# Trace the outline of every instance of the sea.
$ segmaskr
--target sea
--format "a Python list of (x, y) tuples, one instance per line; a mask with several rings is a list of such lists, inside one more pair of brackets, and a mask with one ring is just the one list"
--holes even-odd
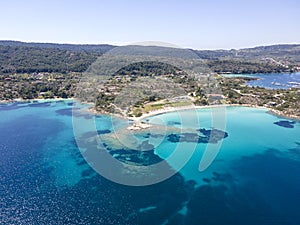
[(257, 78), (257, 80), (252, 80), (248, 82), (247, 81), (247, 85), (255, 87), (257, 86), (259, 87), (263, 87), (269, 89), (283, 89), (296, 88), (300, 88), (300, 72), (296, 72), (298, 73), (277, 73), (257, 74), (225, 74), (222, 76), (229, 77), (244, 77)]
[[(271, 115), (266, 109), (245, 107), (224, 107), (221, 115), (212, 108), (198, 109), (171, 112), (144, 118), (142, 122), (154, 125), (151, 132), (125, 130), (134, 122), (107, 115), (94, 115), (85, 110), (87, 106), (72, 100), (45, 101), (4, 103), (0, 105), (0, 224), (158, 224), (215, 225), (256, 224), (300, 225), (300, 122)], [(153, 182), (140, 183), (141, 179), (148, 180), (156, 176), (159, 170), (148, 170), (152, 165), (164, 162), (174, 173)], [(98, 156), (101, 160), (105, 151), (116, 161), (121, 162), (123, 166), (119, 171), (111, 164), (107, 164), (103, 173), (95, 167)], [(83, 149), (78, 139), (91, 145), (102, 145), (99, 153), (90, 158), (86, 154), (89, 150)], [(79, 137), (74, 129), (74, 120), (80, 121), (84, 128)], [(125, 183), (130, 176), (127, 172), (133, 170), (136, 183)], [(122, 180), (114, 179), (113, 175), (121, 172)], [(86, 126), (92, 120), (95, 127)], [(100, 137), (101, 143), (95, 142), (95, 138)], [(203, 160), (207, 163), (201, 168)], [(188, 118), (195, 118), (193, 122)], [(92, 130), (96, 130), (96, 137)]]

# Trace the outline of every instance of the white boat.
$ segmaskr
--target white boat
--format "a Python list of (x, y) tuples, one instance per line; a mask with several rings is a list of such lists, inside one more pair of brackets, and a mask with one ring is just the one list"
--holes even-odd
[(271, 84), (277, 86), (285, 86), (285, 84), (280, 83), (276, 82), (272, 82)]
[(288, 82), (288, 84), (295, 85), (300, 85), (300, 82)]

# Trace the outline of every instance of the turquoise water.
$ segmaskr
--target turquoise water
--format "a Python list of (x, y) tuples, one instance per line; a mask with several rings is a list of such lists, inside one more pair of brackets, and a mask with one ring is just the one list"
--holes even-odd
[[(97, 131), (103, 138), (104, 142), (111, 139), (105, 139), (128, 125), (127, 121), (103, 115), (93, 116), (84, 111), (78, 110), (86, 106), (70, 101), (53, 101), (52, 102), (0, 104), (0, 224), (187, 224), (300, 224), (300, 217), (298, 213), (300, 206), (300, 122), (288, 120), (274, 116), (261, 109), (242, 107), (226, 107), (226, 127), (212, 127), (212, 109), (200, 109), (196, 111), (197, 123), (193, 121), (191, 111), (187, 111), (181, 114), (177, 112), (158, 115), (145, 119), (160, 128), (166, 126), (172, 129), (159, 138), (155, 129), (148, 135), (142, 132), (132, 134), (141, 142), (146, 141), (154, 146), (153, 151), (147, 151), (142, 158), (133, 157), (137, 152), (106, 142), (107, 151), (125, 163), (155, 163), (159, 160), (165, 159), (169, 166), (174, 169), (178, 169), (178, 164), (187, 154), (191, 154), (191, 158), (178, 173), (165, 181), (148, 186), (135, 187), (118, 184), (107, 179), (95, 172), (86, 161), (79, 150), (73, 133), (72, 108), (78, 108), (73, 115), (84, 125), (91, 119), (95, 119)], [(199, 172), (199, 164), (208, 145), (215, 146), (222, 143), (215, 159), (207, 169)], [(206, 139), (205, 135), (212, 134), (214, 128), (219, 130), (217, 141)], [(89, 127), (85, 125), (83, 133), (85, 139), (90, 140), (91, 136)]]
[[(187, 164), (180, 172), (187, 180), (193, 180), (200, 184), (203, 184), (203, 178), (214, 171), (226, 171), (232, 174), (236, 172), (231, 168), (235, 161), (236, 161), (242, 157), (246, 157), (257, 154), (262, 154), (268, 149), (277, 149), (282, 150), (295, 148), (300, 139), (300, 124), (296, 123), (293, 129), (289, 129), (275, 125), (272, 123), (281, 120), (270, 114), (266, 113), (266, 110), (253, 108), (239, 107), (228, 107), (226, 111), (226, 130), (229, 134), (227, 138), (224, 139), (218, 155), (214, 162), (205, 172), (199, 173), (198, 169), (198, 165), (206, 146), (199, 144), (196, 149), (195, 153), (191, 159)], [(211, 125), (211, 109), (197, 109), (200, 125), (209, 128)], [(164, 143), (156, 149), (156, 151), (160, 157), (165, 158), (171, 154), (176, 147), (173, 143)], [(162, 122), (166, 124), (170, 121), (181, 122), (176, 113), (162, 114), (164, 115), (155, 116), (155, 118), (160, 117)]]
[(223, 76), (228, 77), (249, 77), (258, 78), (258, 80), (255, 80), (247, 82), (247, 85), (257, 87), (255, 86), (263, 87), (269, 89), (286, 89), (296, 87), (296, 88), (300, 88), (300, 73), (271, 73), (269, 74), (226, 74)]

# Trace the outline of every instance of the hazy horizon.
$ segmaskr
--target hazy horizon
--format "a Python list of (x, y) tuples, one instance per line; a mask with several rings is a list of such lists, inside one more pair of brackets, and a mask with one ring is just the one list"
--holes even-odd
[[(50, 44), (62, 44), (81, 45), (106, 45), (119, 46), (136, 45), (140, 45), (139, 42), (135, 43), (127, 43), (129, 44), (123, 43), (87, 43), (67, 42), (51, 42), (53, 41), (45, 42), (41, 41), (13, 40), (7, 40), (1, 39), (0, 41), (7, 41), (20, 42), (27, 43)], [(282, 45), (300, 45), (300, 43), (273, 43), (271, 44), (265, 44), (261, 45), (247, 46), (239, 48), (201, 48), (203, 49), (189, 47), (175, 46), (172, 47), (176, 47), (180, 48), (198, 50), (238, 50), (252, 48), (267, 46)], [(153, 45), (149, 44), (144, 46), (151, 46), (166, 47), (170, 47), (168, 46), (163, 45), (159, 45), (153, 44)], [(165, 44), (173, 44), (171, 43), (162, 43)], [(162, 42), (157, 42), (160, 43)]]
[(54, 43), (87, 44), (101, 44), (124, 45), (150, 40), (171, 43), (184, 48), (200, 49), (238, 49), (277, 44), (285, 44), (300, 43), (300, 32), (299, 28), (300, 14), (300, 2), (295, 0), (282, 1), (278, 0), (255, 1), (247, 2), (234, 0), (224, 1), (219, 0), (205, 1), (199, 1), (193, 0), (185, 2), (161, 1), (156, 0), (148, 1), (122, 1), (118, 0), (108, 1), (98, 1), (94, 0), (84, 1), (60, 1), (56, 0), (50, 1), (42, 1), (34, 0), (22, 1), (13, 0), (1, 2), (0, 27), (1, 31), (0, 40), (13, 40), (29, 42)]

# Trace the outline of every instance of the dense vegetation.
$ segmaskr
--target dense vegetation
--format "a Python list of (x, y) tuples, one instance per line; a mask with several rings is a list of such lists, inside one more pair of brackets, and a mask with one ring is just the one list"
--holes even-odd
[(67, 50), (63, 50), (52, 48), (27, 47), (17, 46), (0, 46), (0, 73), (3, 74), (22, 73), (45, 72), (57, 72), (61, 73), (72, 72), (82, 72), (86, 70), (92, 62), (96, 60), (97, 54), (93, 53), (81, 52), (74, 52)]
[(200, 58), (211, 60), (221, 59), (226, 60), (230, 59), (257, 60), (264, 58), (273, 58), (279, 60), (287, 60), (295, 63), (300, 62), (300, 45), (294, 45), (279, 45), (263, 46), (252, 48), (248, 48), (236, 50), (237, 49), (227, 50), (195, 50), (195, 53), (199, 55)]
[(172, 66), (168, 64), (159, 62), (151, 61), (147, 61), (143, 62), (133, 63), (120, 69), (116, 74), (119, 75), (130, 75), (149, 76), (156, 76), (168, 74), (172, 74), (176, 73), (177, 69)]
[[(106, 45), (82, 45), (62, 44), (40, 43), (29, 43), (10, 41), (0, 41), (0, 74), (24, 73), (43, 72), (55, 72), (59, 73), (76, 72), (83, 72), (101, 55), (114, 48), (116, 46)], [(292, 72), (300, 70), (300, 45), (276, 45), (274, 46), (259, 47), (250, 49), (232, 50), (226, 50), (204, 51), (191, 50), (191, 55), (200, 56), (213, 72), (222, 73), (258, 73), (281, 72)], [(163, 52), (168, 52), (168, 48), (158, 47), (145, 47), (131, 46), (133, 51), (140, 51), (152, 55), (159, 55)], [(178, 54), (184, 57), (190, 57), (190, 55), (185, 55), (186, 51), (179, 49), (170, 49), (170, 54)], [(125, 50), (130, 52), (130, 47)]]
[(110, 50), (115, 47), (115, 46), (104, 44), (91, 45), (89, 44), (67, 44), (47, 43), (31, 43), (15, 41), (0, 41), (0, 45), (3, 46), (23, 47), (28, 47), (45, 48), (58, 49), (62, 50), (75, 51), (79, 51), (92, 52), (100, 54), (102, 54)]
[(210, 69), (215, 72), (218, 73), (226, 73), (241, 74), (262, 73), (270, 73), (291, 72), (295, 72), (296, 70), (294, 66), (290, 66), (286, 67), (282, 65), (268, 62), (260, 61), (252, 61), (230, 60), (209, 60), (207, 63)]
[(235, 49), (229, 50), (200, 51), (195, 51), (195, 53), (201, 58), (206, 60), (208, 64), (212, 71), (219, 73), (269, 73), (288, 72), (292, 72), (299, 71), (300, 67), (300, 45), (275, 45), (271, 46), (266, 46), (236, 50)]
[(19, 74), (0, 76), (0, 100), (25, 99), (30, 99), (39, 98), (43, 99), (59, 97), (60, 98), (68, 98), (73, 97), (76, 89), (76, 86), (81, 76), (79, 73), (70, 73), (66, 74), (54, 73), (33, 73), (31, 74)]

